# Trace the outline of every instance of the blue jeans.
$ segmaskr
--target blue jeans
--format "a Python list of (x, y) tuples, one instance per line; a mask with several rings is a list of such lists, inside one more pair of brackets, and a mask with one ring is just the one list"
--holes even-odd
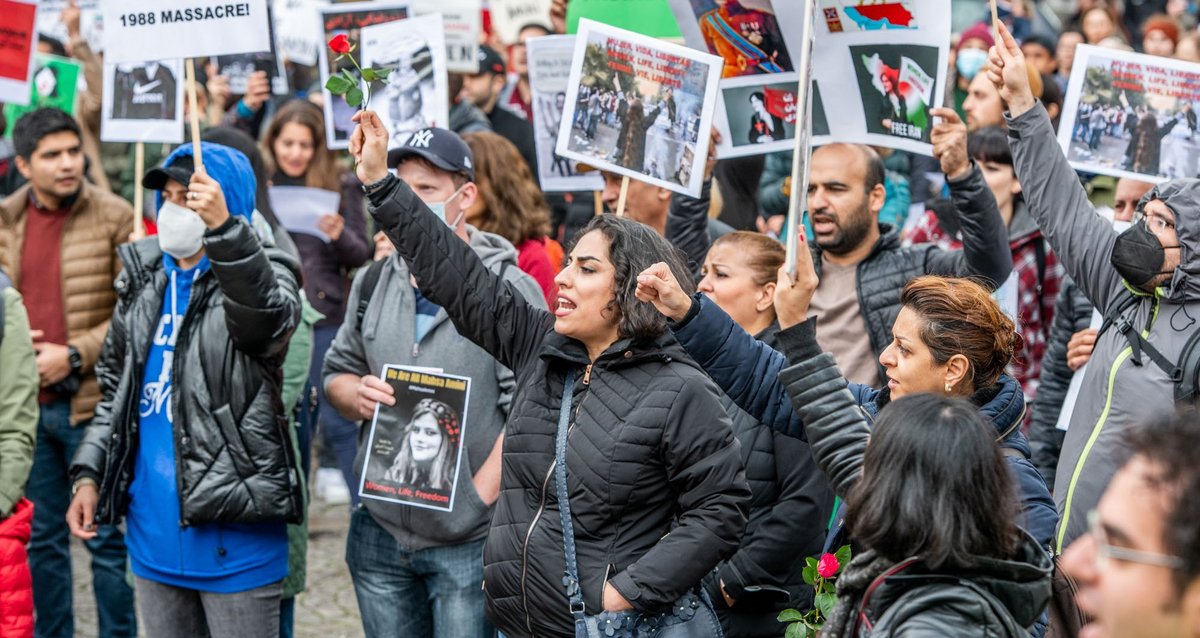
[(341, 415), (326, 397), (321, 373), (326, 353), (331, 345), (338, 330), (338, 326), (314, 327), (313, 359), (310, 367), (309, 384), (318, 390), (320, 432), (325, 448), (331, 451), (351, 492), (351, 506), (355, 507), (360, 503), (357, 491), (358, 483), (354, 470), (354, 462), (358, 447), (358, 423), (347, 419)]
[(373, 519), (364, 506), (353, 510), (347, 540), (346, 559), (353, 581), (366, 637), (371, 638), (421, 636), (435, 638), (492, 638), (496, 632), (484, 615), (484, 594), (482, 590), (482, 540), (456, 545), (415, 550), (403, 547)]
[[(26, 491), (27, 496), (35, 505), (28, 555), (32, 574), (36, 619), (35, 638), (71, 638), (74, 634), (71, 565), (68, 528), (65, 521), (71, 489), (67, 472), (75, 452), (83, 437), (88, 421), (73, 427), (69, 424), (70, 401), (62, 400), (41, 406), (34, 459)], [(97, 536), (84, 543), (91, 554), (92, 577), (101, 638), (120, 638), (137, 636), (133, 592), (126, 580), (127, 555), (123, 534), (116, 526), (99, 526)]]

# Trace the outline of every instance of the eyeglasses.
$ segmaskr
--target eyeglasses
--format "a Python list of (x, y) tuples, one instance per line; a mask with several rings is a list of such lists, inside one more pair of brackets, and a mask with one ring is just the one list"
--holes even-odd
[(1154, 233), (1160, 233), (1166, 230), (1175, 228), (1175, 223), (1160, 216), (1146, 213), (1143, 209), (1139, 208), (1134, 211), (1133, 223), (1138, 223), (1144, 220), (1148, 229)]
[(1088, 513), (1087, 517), (1089, 532), (1097, 546), (1097, 564), (1101, 558), (1162, 567), (1173, 570), (1181, 569), (1184, 565), (1183, 559), (1176, 556), (1115, 546), (1109, 544), (1097, 511), (1093, 510)]

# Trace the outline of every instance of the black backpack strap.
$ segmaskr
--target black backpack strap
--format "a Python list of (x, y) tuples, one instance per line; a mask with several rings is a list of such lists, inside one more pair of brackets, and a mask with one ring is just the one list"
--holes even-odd
[(360, 295), (358, 303), (355, 312), (356, 327), (360, 332), (362, 329), (363, 321), (368, 307), (377, 287), (383, 270), (386, 265), (386, 258), (372, 262), (364, 275), (362, 283), (359, 291)]
[(1132, 351), (1131, 361), (1136, 366), (1140, 367), (1144, 363), (1142, 357), (1143, 353), (1162, 370), (1164, 371), (1173, 383), (1179, 383), (1183, 378), (1183, 372), (1182, 368), (1173, 363), (1154, 346), (1145, 339), (1130, 320), (1123, 315), (1125, 311), (1140, 302), (1140, 297), (1128, 291), (1112, 304), (1106, 313), (1098, 335), (1102, 335), (1109, 327), (1113, 327), (1124, 336)]

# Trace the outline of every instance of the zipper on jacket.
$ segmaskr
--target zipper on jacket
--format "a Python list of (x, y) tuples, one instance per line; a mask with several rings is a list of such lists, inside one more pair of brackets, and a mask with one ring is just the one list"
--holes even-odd
[[(522, 551), (521, 577), (520, 581), (523, 607), (526, 615), (526, 627), (531, 636), (535, 635), (532, 628), (532, 616), (529, 610), (527, 588), (528, 552), (530, 539), (533, 531), (544, 513), (546, 502), (548, 482), (553, 475), (557, 465), (557, 457), (551, 463), (543, 479), (539, 506), (527, 530), (523, 544)], [(576, 418), (583, 401), (586, 397), (586, 392), (579, 402), (575, 406), (575, 410), (568, 427), (568, 438), (575, 425)], [(585, 387), (590, 383), (592, 364), (588, 364), (585, 369), (583, 380)]]
[[(181, 373), (182, 360), (186, 358), (188, 333), (184, 328), (189, 325), (188, 319), (194, 315), (198, 307), (203, 307), (211, 293), (211, 289), (197, 290), (201, 272), (197, 272), (193, 275), (192, 292), (187, 307), (179, 325), (174, 328), (177, 332), (172, 334), (176, 342), (172, 360), (171, 396), (168, 403), (171, 410), (173, 427), (173, 437), (175, 446), (176, 480), (177, 497), (180, 514), (180, 527), (190, 526), (184, 506), (184, 491), (182, 483), (183, 473), (179, 471), (180, 454), (187, 442), (183, 439), (187, 439), (176, 426), (180, 428), (187, 426), (181, 422), (175, 424), (176, 410), (180, 394), (177, 390), (177, 382), (184, 377)], [(172, 294), (174, 294), (174, 283), (169, 281), (168, 285), (172, 287)], [(182, 353), (184, 357), (176, 356), (174, 353)]]

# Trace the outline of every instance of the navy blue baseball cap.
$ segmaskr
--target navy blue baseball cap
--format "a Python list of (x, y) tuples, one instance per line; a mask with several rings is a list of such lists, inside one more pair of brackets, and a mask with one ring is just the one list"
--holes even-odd
[(456, 133), (442, 128), (430, 127), (416, 131), (399, 147), (389, 151), (388, 158), (389, 168), (395, 168), (406, 158), (415, 156), (424, 159), (440, 169), (453, 173), (465, 173), (470, 180), (474, 180), (473, 156), (469, 147)]

